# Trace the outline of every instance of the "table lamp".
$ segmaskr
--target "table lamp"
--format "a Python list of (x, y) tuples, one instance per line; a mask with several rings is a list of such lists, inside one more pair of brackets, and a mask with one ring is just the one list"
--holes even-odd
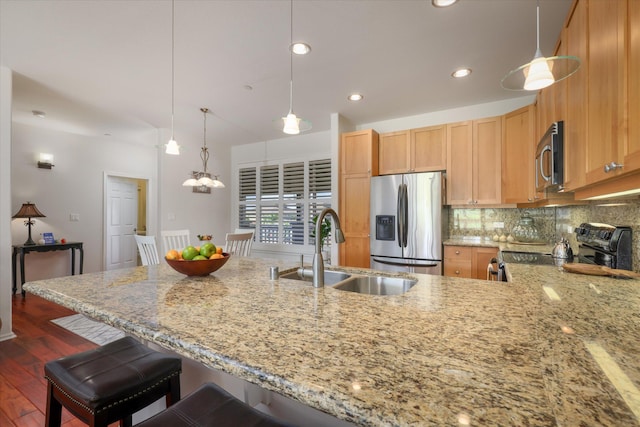
[(31, 233), (31, 226), (35, 224), (35, 221), (31, 218), (42, 217), (47, 217), (39, 211), (33, 203), (28, 202), (24, 203), (20, 209), (12, 218), (27, 218), (24, 222), (26, 227), (28, 225), (28, 238), (24, 245), (35, 245), (36, 243), (32, 240)]

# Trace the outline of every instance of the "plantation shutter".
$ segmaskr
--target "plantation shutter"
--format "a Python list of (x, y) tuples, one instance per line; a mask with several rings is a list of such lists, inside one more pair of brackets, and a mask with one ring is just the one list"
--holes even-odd
[[(309, 229), (310, 243), (315, 245), (315, 228), (313, 219), (325, 208), (331, 207), (331, 159), (324, 159), (309, 162)], [(330, 236), (328, 236), (323, 243), (325, 245), (330, 244)]]
[(246, 167), (239, 169), (238, 202), (238, 228), (256, 229), (256, 241), (262, 243), (305, 245), (306, 241), (311, 244), (315, 243), (311, 236), (314, 229), (312, 219), (326, 207), (330, 207), (331, 197), (331, 159), (318, 160)]
[(256, 202), (257, 198), (256, 191), (256, 167), (251, 167), (249, 168), (242, 168), (239, 172), (239, 223), (239, 228), (254, 229), (256, 225)]
[(267, 243), (279, 243), (279, 234), (280, 222), (278, 201), (279, 197), (279, 165), (271, 165), (260, 167), (260, 198), (261, 202), (260, 207), (260, 242)]
[(283, 243), (302, 245), (304, 244), (305, 219), (304, 214), (305, 166), (303, 162), (283, 164), (283, 222)]

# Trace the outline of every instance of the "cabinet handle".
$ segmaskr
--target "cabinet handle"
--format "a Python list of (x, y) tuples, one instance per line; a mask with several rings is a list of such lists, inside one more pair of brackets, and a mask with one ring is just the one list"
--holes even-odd
[(606, 164), (605, 164), (604, 168), (604, 172), (607, 173), (611, 171), (613, 171), (617, 169), (621, 169), (623, 168), (623, 164), (619, 164), (614, 161), (610, 162), (612, 163)]
[(459, 255), (460, 253), (459, 249), (458, 251), (457, 249), (455, 252), (456, 255)]
[(459, 275), (460, 273), (459, 269), (458, 271), (457, 269), (455, 272), (456, 275)]

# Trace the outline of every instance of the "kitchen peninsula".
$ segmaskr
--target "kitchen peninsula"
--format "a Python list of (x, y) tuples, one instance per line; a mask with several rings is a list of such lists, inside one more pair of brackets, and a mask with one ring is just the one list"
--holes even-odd
[[(512, 284), (417, 274), (418, 283), (403, 295), (391, 296), (362, 295), (326, 287), (317, 289), (299, 280), (269, 280), (269, 265), (278, 265), (282, 273), (296, 268), (287, 262), (235, 257), (210, 277), (188, 278), (163, 265), (101, 272), (26, 283), (26, 290), (173, 351), (213, 369), (220, 370), (356, 425), (388, 426), (429, 425), (508, 425), (527, 426), (586, 425), (640, 425), (637, 401), (632, 389), (640, 384), (640, 327), (638, 317), (640, 290), (639, 281), (574, 275), (560, 271), (556, 267), (508, 265)], [(597, 347), (610, 356), (632, 384), (621, 397), (589, 350)], [(355, 273), (372, 271), (347, 269)]]

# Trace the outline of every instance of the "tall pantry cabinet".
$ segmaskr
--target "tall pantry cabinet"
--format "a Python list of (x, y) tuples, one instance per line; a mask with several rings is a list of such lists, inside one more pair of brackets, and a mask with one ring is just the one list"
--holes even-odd
[(370, 249), (369, 245), (370, 223), (370, 177), (378, 174), (378, 146), (379, 138), (378, 133), (371, 129), (342, 134), (340, 146), (339, 171), (340, 176), (339, 195), (339, 215), (345, 239), (345, 243), (338, 245), (340, 266), (360, 267), (370, 268)]

